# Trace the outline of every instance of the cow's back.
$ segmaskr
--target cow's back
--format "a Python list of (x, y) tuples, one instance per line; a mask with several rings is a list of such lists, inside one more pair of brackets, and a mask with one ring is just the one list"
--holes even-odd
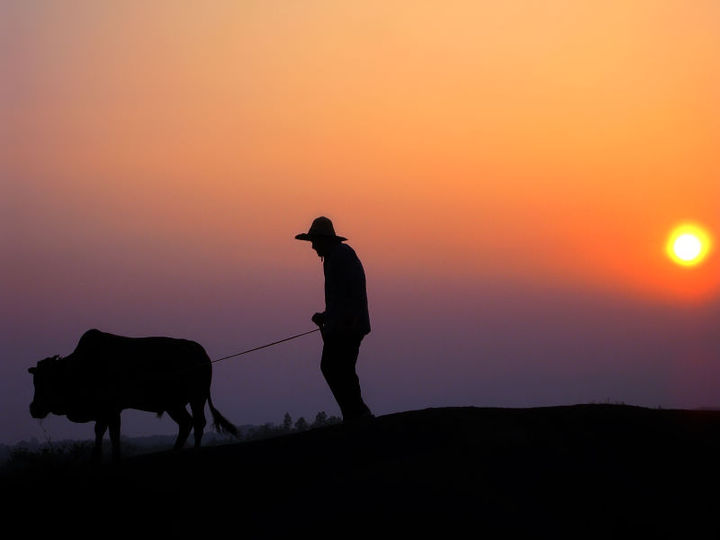
[(73, 363), (73, 371), (80, 385), (89, 385), (80, 392), (88, 396), (94, 407), (118, 409), (132, 408), (160, 413), (170, 408), (184, 405), (193, 399), (205, 396), (209, 391), (211, 375), (211, 362), (202, 346), (193, 341), (164, 337), (150, 337), (134, 338), (105, 333), (91, 329), (83, 335), (75, 350), (67, 360)]

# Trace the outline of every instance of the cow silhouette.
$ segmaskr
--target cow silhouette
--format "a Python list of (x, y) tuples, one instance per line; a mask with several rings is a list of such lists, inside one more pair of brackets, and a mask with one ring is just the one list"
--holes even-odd
[[(35, 390), (30, 410), (32, 418), (44, 418), (50, 414), (63, 415), (73, 422), (95, 422), (95, 443), (93, 454), (99, 460), (102, 454), (102, 438), (109, 427), (113, 459), (118, 460), (120, 456), (120, 416), (123, 409), (135, 409), (157, 413), (160, 417), (165, 411), (180, 426), (174, 449), (181, 449), (193, 428), (195, 447), (200, 447), (206, 421), (203, 409), (207, 400), (217, 432), (238, 436), (238, 431), (213, 405), (210, 395), (212, 368), (211, 362), (203, 347), (194, 341), (164, 337), (133, 338), (104, 333), (94, 329), (84, 333), (74, 351), (67, 357), (54, 356), (40, 361), (28, 370), (33, 376)], [(185, 409), (189, 403), (192, 415)]]

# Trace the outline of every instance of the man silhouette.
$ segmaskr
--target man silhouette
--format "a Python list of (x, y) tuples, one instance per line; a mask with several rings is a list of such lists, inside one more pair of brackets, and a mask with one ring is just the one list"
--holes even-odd
[(320, 327), (324, 343), (321, 361), (321, 370), (341, 410), (345, 422), (374, 417), (362, 399), (359, 379), (355, 369), (361, 341), (370, 331), (365, 275), (363, 267), (354, 250), (343, 242), (348, 239), (336, 235), (331, 220), (325, 217), (318, 217), (313, 222), (308, 232), (296, 235), (295, 239), (309, 241), (323, 262), (325, 281), (325, 311), (312, 315), (312, 321)]

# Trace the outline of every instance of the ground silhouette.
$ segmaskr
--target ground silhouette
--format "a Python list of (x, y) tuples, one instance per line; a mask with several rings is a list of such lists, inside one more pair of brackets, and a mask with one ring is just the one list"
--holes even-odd
[(496, 536), (653, 537), (663, 536), (716, 537), (720, 530), (717, 516), (720, 488), (720, 412), (651, 409), (621, 405), (592, 404), (559, 407), (515, 409), (461, 407), (430, 409), (381, 416), (364, 425), (337, 425), (260, 441), (142, 455), (117, 464), (34, 473), (29, 471), (2, 479), (2, 491), (19, 507), (29, 507), (42, 514), (51, 510), (60, 515), (108, 516), (127, 526), (118, 516), (143, 516), (142, 528), (152, 525), (163, 528), (197, 525), (207, 531), (253, 532), (251, 537), (314, 533), (316, 537), (373, 535), (379, 537), (424, 533), (450, 534), (470, 528), (473, 537), (491, 533)]

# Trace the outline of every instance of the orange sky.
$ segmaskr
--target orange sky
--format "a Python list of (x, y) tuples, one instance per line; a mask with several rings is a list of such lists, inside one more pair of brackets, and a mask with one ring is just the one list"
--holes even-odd
[(720, 8), (716, 2), (526, 2), (304, 2), (215, 2), (212, 7), (173, 3), (21, 3), (9, 9), (13, 20), (3, 61), (11, 82), (4, 99), (10, 145), (5, 177), (33, 185), (9, 188), (32, 202), (29, 211), (54, 220), (53, 233), (77, 234), (91, 223), (95, 234), (149, 243), (176, 243), (208, 251), (217, 264), (228, 264), (227, 252), (243, 230), (271, 245), (306, 225), (315, 214), (328, 213), (349, 236), (369, 247), (385, 273), (413, 271), (483, 277), (489, 273), (523, 279), (550, 279), (657, 296), (718, 294), (720, 278), (717, 255), (693, 270), (672, 267), (662, 249), (673, 224), (689, 218), (705, 224), (716, 236), (720, 230), (720, 100)]
[[(609, 400), (666, 408), (717, 405), (718, 304), (720, 295), (720, 5), (715, 0), (361, 1), (74, 1), (10, 0), (0, 3), (0, 339), (0, 434), (7, 440), (40, 435), (26, 412), (32, 390), (26, 368), (47, 355), (70, 353), (82, 333), (90, 327), (127, 335), (167, 335), (199, 340), (213, 359), (307, 330), (311, 313), (322, 308), (322, 271), (308, 244), (292, 239), (318, 215), (328, 215), (358, 253), (366, 269), (373, 331), (364, 343), (359, 366), (364, 394), (376, 414), (442, 405), (531, 406)], [(284, 413), (338, 412), (317, 368), (320, 340), (311, 336), (217, 367), (212, 397), (235, 423), (279, 421)], [(680, 267), (668, 258), (664, 248), (673, 225), (689, 220), (702, 223), (715, 239), (715, 251), (698, 267)], [(52, 436), (88, 436), (88, 428), (58, 417), (45, 423)], [(127, 412), (123, 433), (156, 433), (158, 420)]]
[[(559, 401), (597, 397), (574, 379), (596, 381), (582, 369), (608, 373), (609, 388), (632, 388), (639, 401), (676, 392), (665, 380), (686, 381), (681, 399), (712, 401), (711, 371), (684, 371), (687, 350), (677, 341), (658, 365), (652, 392), (645, 382), (656, 357), (670, 348), (661, 340), (677, 334), (698, 349), (694, 366), (714, 371), (712, 307), (720, 298), (720, 4), (714, 0), (362, 1), (76, 1), (9, 0), (0, 4), (0, 247), (2, 257), (0, 346), (13, 353), (24, 378), (28, 357), (69, 353), (83, 331), (92, 326), (129, 335), (166, 334), (200, 339), (214, 357), (284, 336), (280, 328), (302, 331), (311, 312), (321, 308), (322, 271), (308, 245), (292, 239), (318, 215), (328, 215), (360, 255), (367, 272), (373, 322), (378, 378), (406, 379), (406, 364), (419, 361), (414, 353), (488, 332), (488, 340), (501, 333), (495, 359), (527, 355), (528, 373), (481, 363), (468, 340), (459, 358), (452, 389), (484, 385), (507, 404), (552, 402), (534, 382), (553, 370), (533, 372), (547, 359), (534, 358), (547, 338), (534, 333), (545, 309), (523, 295), (530, 290), (551, 306), (560, 297), (564, 303), (544, 327), (558, 342), (542, 353), (563, 363), (556, 371), (578, 394), (556, 394)], [(715, 239), (715, 249), (701, 266), (683, 268), (669, 260), (664, 249), (673, 225), (689, 220), (702, 223)], [(587, 318), (592, 331), (578, 330), (577, 340), (625, 340), (624, 353), (601, 341), (595, 364), (572, 366), (575, 351), (554, 324)], [(619, 313), (613, 330), (575, 297), (639, 302), (626, 310), (607, 303), (607, 313)], [(416, 389), (419, 403), (428, 404), (427, 395), (445, 396), (431, 382), (444, 380), (441, 367), (423, 359), (428, 376)], [(500, 392), (517, 386), (514, 377), (527, 377), (528, 398)], [(276, 382), (285, 365), (256, 376)], [(29, 396), (18, 396), (13, 406), (24, 415)], [(650, 336), (644, 355), (633, 344)], [(529, 349), (515, 351), (521, 333)], [(388, 391), (385, 411), (397, 405)], [(413, 338), (405, 343), (393, 339), (404, 332)], [(487, 306), (485, 296), (502, 289)], [(496, 369), (500, 383), (485, 371)]]

